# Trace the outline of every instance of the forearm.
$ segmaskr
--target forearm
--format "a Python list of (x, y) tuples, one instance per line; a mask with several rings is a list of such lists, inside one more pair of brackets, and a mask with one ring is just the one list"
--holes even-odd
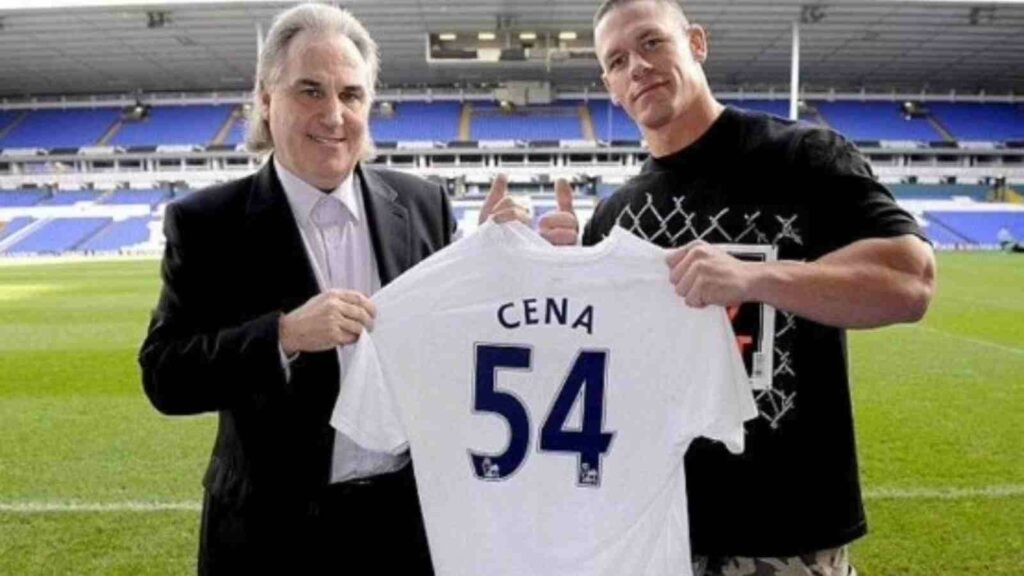
[(779, 261), (760, 265), (751, 282), (749, 300), (762, 302), (822, 324), (848, 328), (873, 328), (901, 322), (915, 322), (922, 318), (928, 307), (934, 289), (935, 267), (930, 248), (917, 238), (907, 236), (894, 239), (872, 239), (860, 241), (812, 262)]
[(284, 386), (285, 376), (279, 353), (277, 334), (278, 314), (270, 313), (238, 326), (202, 333), (184, 333), (167, 319), (154, 321), (139, 356), (144, 388), (152, 404), (163, 413), (178, 415), (216, 411), (241, 406)]

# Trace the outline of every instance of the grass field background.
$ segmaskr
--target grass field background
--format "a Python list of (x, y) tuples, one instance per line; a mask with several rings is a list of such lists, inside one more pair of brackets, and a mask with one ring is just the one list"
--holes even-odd
[[(216, 426), (215, 416), (167, 419), (152, 410), (141, 390), (135, 356), (159, 288), (157, 261), (0, 264), (0, 574), (194, 574), (201, 478)], [(859, 450), (871, 533), (854, 547), (853, 558), (861, 575), (1024, 575), (1024, 258), (992, 253), (941, 254), (939, 291), (927, 318), (921, 324), (850, 334)]]

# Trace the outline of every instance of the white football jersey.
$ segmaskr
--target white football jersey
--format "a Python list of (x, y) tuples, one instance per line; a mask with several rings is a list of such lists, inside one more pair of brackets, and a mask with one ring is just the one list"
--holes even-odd
[(366, 448), (392, 452), (411, 451), (432, 557), (438, 576), (691, 575), (683, 454), (694, 437), (703, 436), (724, 442), (735, 453), (743, 450), (743, 422), (757, 415), (750, 385), (724, 308), (690, 309), (674, 292), (663, 250), (618, 229), (594, 247), (552, 247), (521, 224), (487, 224), (470, 236), (433, 255), (372, 297), (379, 309), (373, 331), (360, 338), (332, 418), (332, 425)]

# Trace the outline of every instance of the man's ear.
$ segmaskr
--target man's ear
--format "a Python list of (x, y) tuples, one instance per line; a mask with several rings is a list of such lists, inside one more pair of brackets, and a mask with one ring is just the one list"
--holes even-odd
[(701, 64), (706, 62), (708, 55), (708, 36), (706, 31), (700, 24), (693, 24), (688, 27), (686, 32), (688, 37), (689, 45), (695, 61)]
[(261, 88), (259, 97), (260, 115), (265, 121), (269, 121), (270, 109), (271, 96), (268, 90)]

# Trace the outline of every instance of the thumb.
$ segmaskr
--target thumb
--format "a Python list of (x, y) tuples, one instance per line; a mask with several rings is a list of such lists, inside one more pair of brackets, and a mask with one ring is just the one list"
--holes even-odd
[(560, 211), (574, 213), (573, 206), (573, 189), (566, 179), (560, 178), (556, 180), (555, 189), (556, 199), (559, 212)]
[(479, 221), (482, 223), (490, 217), (494, 207), (506, 197), (508, 185), (508, 178), (504, 173), (497, 174), (491, 184), (490, 190), (481, 208)]

